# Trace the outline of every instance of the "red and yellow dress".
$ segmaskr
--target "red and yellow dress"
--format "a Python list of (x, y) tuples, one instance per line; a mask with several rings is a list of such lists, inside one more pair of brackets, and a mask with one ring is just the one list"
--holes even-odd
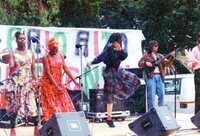
[[(55, 113), (60, 112), (74, 112), (75, 110), (75, 108), (69, 95), (67, 92), (68, 91), (63, 91), (63, 93), (59, 93), (57, 89), (53, 83), (50, 80), (44, 70), (43, 72), (41, 82), (41, 101), (43, 117), (44, 121), (48, 121)], [(62, 72), (64, 63), (61, 57), (61, 54), (58, 54), (56, 59), (52, 57), (48, 54), (47, 56), (49, 64), (50, 72), (58, 84), (58, 85), (63, 87), (64, 90), (64, 87), (62, 83)]]

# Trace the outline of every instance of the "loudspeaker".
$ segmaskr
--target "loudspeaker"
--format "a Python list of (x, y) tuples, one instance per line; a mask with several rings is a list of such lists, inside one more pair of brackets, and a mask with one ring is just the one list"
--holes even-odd
[[(82, 107), (81, 102), (81, 90), (67, 90), (70, 97), (73, 103), (76, 110), (77, 111), (81, 111), (84, 109), (81, 109), (81, 105)], [(84, 101), (83, 105), (84, 107), (82, 108), (84, 108), (86, 104), (87, 106), (87, 102), (89, 107), (89, 100), (87, 96), (83, 90), (83, 103)]]
[(146, 111), (146, 95), (145, 90), (146, 92), (146, 86), (144, 85), (140, 85), (136, 92), (131, 96), (127, 99), (125, 101), (126, 109), (131, 111), (130, 112), (131, 115), (140, 114), (140, 115), (145, 113)]
[(65, 112), (63, 113), (57, 113), (52, 116), (43, 126), (39, 131), (40, 135), (41, 136), (91, 136), (91, 134), (88, 126), (86, 122), (85, 113), (83, 112)]
[[(90, 94), (90, 112), (106, 112), (107, 110), (106, 106), (106, 102), (104, 102), (104, 98), (103, 93), (104, 93), (103, 89), (91, 89), (89, 90)], [(119, 100), (116, 99), (113, 103), (113, 111), (125, 111), (126, 109), (125, 101)]]
[(106, 110), (106, 104), (103, 99), (103, 89), (91, 89), (89, 90), (90, 94), (90, 112), (105, 112)]
[(0, 109), (0, 128), (11, 128), (10, 120), (6, 113), (6, 109)]
[(148, 112), (144, 114), (133, 122), (128, 125), (130, 129), (131, 130), (139, 136), (155, 136), (168, 135), (179, 129), (180, 127), (175, 119), (172, 114), (166, 106), (164, 106), (162, 107), (154, 108), (152, 109)]
[(200, 128), (200, 111), (198, 112), (191, 118), (191, 122), (198, 128)]

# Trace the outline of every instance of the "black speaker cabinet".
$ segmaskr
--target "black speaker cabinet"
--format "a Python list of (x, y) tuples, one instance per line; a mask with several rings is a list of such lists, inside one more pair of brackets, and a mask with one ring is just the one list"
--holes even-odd
[(85, 114), (84, 112), (65, 112), (63, 113), (57, 113), (52, 116), (42, 127), (39, 131), (40, 135), (41, 136), (91, 136), (91, 134), (88, 126), (86, 121)]
[[(76, 110), (77, 111), (82, 111), (81, 106), (82, 106), (81, 103), (81, 90), (67, 90), (70, 97), (73, 103)], [(89, 106), (89, 100), (87, 96), (83, 90), (83, 101), (84, 103), (88, 103)]]
[(175, 119), (172, 114), (167, 107), (163, 106), (163, 107), (154, 108), (148, 112), (144, 114), (133, 122), (128, 125), (130, 129), (131, 130), (139, 136), (157, 136), (168, 135), (174, 132), (180, 128), (180, 127)]
[(137, 91), (131, 96), (127, 99), (126, 98), (125, 103), (127, 110), (130, 110), (130, 113), (131, 115), (140, 114), (140, 115), (145, 113), (146, 111), (146, 95), (145, 91), (146, 91), (145, 85), (140, 85)]
[(198, 112), (191, 118), (191, 122), (198, 128), (200, 128), (200, 111)]
[(11, 128), (10, 119), (7, 115), (6, 113), (6, 109), (0, 109), (0, 128)]
[[(90, 112), (106, 112), (107, 110), (106, 106), (106, 102), (104, 101), (103, 94), (103, 92), (104, 94), (103, 89), (91, 89), (89, 90), (90, 94)], [(116, 99), (113, 103), (113, 111), (125, 111), (126, 109), (125, 101), (119, 100)]]

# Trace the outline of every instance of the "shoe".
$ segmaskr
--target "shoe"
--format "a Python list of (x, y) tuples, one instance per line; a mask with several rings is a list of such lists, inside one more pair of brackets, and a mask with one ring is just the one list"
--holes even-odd
[(106, 124), (107, 123), (109, 127), (114, 128), (115, 126), (112, 120), (106, 120)]

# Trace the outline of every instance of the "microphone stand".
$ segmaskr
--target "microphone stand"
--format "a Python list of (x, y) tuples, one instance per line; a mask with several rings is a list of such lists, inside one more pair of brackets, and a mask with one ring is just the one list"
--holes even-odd
[[(81, 105), (81, 107), (79, 107), (81, 111), (81, 110), (84, 111), (84, 108), (83, 108), (84, 106), (83, 105), (85, 105), (85, 104), (83, 104), (84, 102), (83, 90), (81, 90), (81, 100), (76, 103), (76, 105), (79, 104)], [(85, 75), (100, 66), (95, 66), (94, 68), (90, 69), (84, 73), (74, 78), (75, 79), (79, 78), (79, 81), (83, 75)], [(73, 98), (71, 98), (73, 100), (79, 97), (80, 95), (77, 96), (74, 96)], [(72, 82), (72, 80), (68, 81), (66, 84), (70, 83), (70, 82)], [(68, 90), (69, 91), (69, 90)], [(86, 104), (87, 105), (87, 104)], [(86, 108), (87, 108), (87, 107)], [(86, 110), (87, 110), (87, 109)]]
[[(40, 91), (40, 87), (37, 87), (38, 91), (37, 90), (38, 99), (37, 103), (38, 107), (38, 125), (41, 126), (41, 121), (42, 123), (41, 116), (41, 106)], [(39, 49), (43, 48), (45, 52), (49, 52), (49, 50), (45, 48), (46, 47), (40, 44), (40, 39), (39, 39), (36, 37), (34, 37), (33, 39), (32, 37), (33, 43), (36, 43), (36, 47)], [(38, 70), (39, 72), (39, 68), (38, 67), (41, 62), (39, 57), (39, 53), (37, 52), (36, 51), (37, 55), (36, 58), (37, 62), (36, 60), (37, 66), (37, 77), (39, 81), (39, 77), (40, 77)]]
[[(41, 105), (40, 94), (40, 87), (37, 87), (37, 96), (38, 94), (37, 98), (38, 96), (37, 101), (38, 115), (38, 125), (41, 126), (41, 111), (40, 106), (41, 108), (40, 103)], [(36, 67), (37, 71), (37, 77), (39, 82), (39, 76), (40, 78), (39, 74), (38, 70), (39, 71), (38, 65), (39, 67), (39, 62), (37, 62), (37, 69)], [(40, 43), (37, 39), (36, 44), (36, 48), (35, 49), (40, 47), (39, 43), (40, 45)], [(36, 56), (37, 61), (41, 61), (39, 59), (39, 52), (36, 52), (37, 55)]]
[[(97, 68), (98, 67), (100, 66), (96, 66), (91, 69), (80, 75), (74, 78), (75, 79), (79, 78), (84, 75), (92, 71), (92, 70)], [(71, 79), (68, 83), (72, 82), (72, 81)]]
[(81, 92), (81, 107), (80, 107), (83, 112), (83, 89), (82, 76), (83, 75), (82, 68), (82, 45), (78, 44), (77, 43), (76, 48), (80, 49), (79, 50), (80, 58), (80, 67), (81, 69), (80, 70), (81, 74), (79, 75), (82, 75), (78, 77), (79, 79), (80, 88)]
[[(176, 98), (177, 93), (176, 80), (176, 68), (175, 70), (175, 75), (174, 79), (175, 85), (174, 92), (175, 90), (174, 103), (174, 113), (175, 115), (174, 115), (176, 119)], [(176, 61), (176, 49), (175, 51), (175, 58), (174, 58)], [(176, 48), (176, 44), (175, 47)]]

